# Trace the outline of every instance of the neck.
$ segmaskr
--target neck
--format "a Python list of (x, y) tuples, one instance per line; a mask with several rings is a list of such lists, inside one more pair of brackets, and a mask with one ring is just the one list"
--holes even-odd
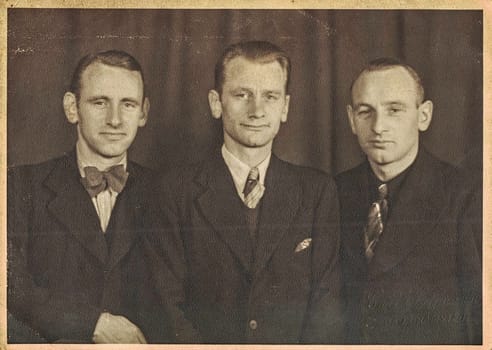
[(104, 157), (98, 154), (91, 149), (83, 140), (79, 139), (76, 146), (77, 148), (77, 153), (82, 156), (84, 160), (88, 165), (93, 166), (100, 170), (100, 171), (104, 171), (111, 167), (115, 165), (120, 164), (127, 154), (125, 153), (116, 157)]
[(256, 166), (268, 157), (271, 152), (272, 146), (272, 142), (262, 147), (249, 147), (239, 146), (231, 142), (224, 141), (225, 146), (229, 152), (233, 154), (237, 158), (241, 161), (246, 164), (251, 168)]
[(383, 164), (379, 164), (369, 159), (369, 163), (372, 170), (378, 179), (384, 182), (388, 182), (403, 172), (415, 161), (418, 151), (418, 147), (416, 147), (415, 150), (410, 153), (400, 161), (391, 163)]

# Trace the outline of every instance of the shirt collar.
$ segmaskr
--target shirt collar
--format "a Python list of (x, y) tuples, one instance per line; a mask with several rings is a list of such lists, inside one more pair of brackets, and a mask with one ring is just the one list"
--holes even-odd
[[(240, 160), (235, 156), (226, 148), (224, 143), (221, 149), (222, 156), (233, 178), (233, 180), (237, 190), (241, 197), (243, 196), (242, 192), (245, 186), (248, 175), (251, 168), (246, 164)], [(268, 156), (257, 165), (256, 166), (259, 171), (259, 182), (264, 185), (266, 174), (270, 161), (271, 157), (271, 153), (269, 153)]]
[[(85, 173), (84, 168), (88, 166), (95, 166), (93, 161), (92, 163), (91, 159), (91, 155), (83, 151), (82, 146), (81, 148), (77, 142), (76, 149), (77, 163), (79, 171), (81, 177), (85, 177)], [(121, 161), (113, 165), (123, 165), (126, 172), (127, 164), (127, 155), (125, 152), (125, 154)], [(105, 171), (108, 169), (101, 169), (97, 169), (101, 171)]]
[(414, 162), (401, 173), (392, 179), (386, 182), (383, 182), (377, 178), (373, 171), (368, 162), (368, 178), (370, 193), (371, 202), (376, 200), (378, 197), (378, 188), (381, 184), (386, 183), (388, 191), (388, 195), (387, 199), (389, 203), (394, 203), (394, 201), (397, 197), (398, 192), (400, 189), (407, 175), (413, 167)]

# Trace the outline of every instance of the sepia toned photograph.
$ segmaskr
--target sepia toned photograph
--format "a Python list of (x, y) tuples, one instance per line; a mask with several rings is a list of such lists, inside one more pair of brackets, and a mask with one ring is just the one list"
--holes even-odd
[(484, 316), (484, 185), (484, 62), (484, 9), (383, 9), (85, 8), (16, 8), (6, 8), (6, 250), (6, 323), (0, 329), (6, 336), (6, 349), (21, 343), (31, 350), (48, 343), (61, 348), (68, 344), (128, 344), (181, 344), (254, 345), (259, 349), (267, 345), (474, 345), (487, 346)]

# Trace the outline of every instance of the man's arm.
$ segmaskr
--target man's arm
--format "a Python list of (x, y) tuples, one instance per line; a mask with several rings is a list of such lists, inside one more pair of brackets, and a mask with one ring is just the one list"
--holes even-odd
[(166, 177), (160, 188), (160, 212), (158, 216), (162, 219), (160, 228), (147, 235), (146, 243), (148, 264), (151, 268), (156, 288), (172, 329), (173, 341), (177, 343), (200, 343), (200, 337), (198, 332), (187, 318), (185, 314), (186, 304), (185, 280), (187, 267), (184, 255), (184, 249), (180, 233), (180, 222), (178, 216), (178, 205), (175, 193), (180, 193), (180, 179), (178, 175)]
[(312, 266), (314, 274), (313, 279), (312, 294), (309, 309), (302, 340), (304, 343), (337, 344), (343, 343), (344, 337), (344, 319), (341, 292), (341, 271), (339, 259), (340, 232), (339, 221), (339, 206), (335, 183), (331, 179), (327, 179), (322, 190), (316, 210), (314, 225)]
[(462, 296), (465, 330), (468, 344), (482, 344), (482, 188), (481, 183), (470, 186), (462, 185), (467, 181), (463, 181), (456, 187), (464, 188), (458, 201), (460, 207), (458, 211), (458, 233), (457, 262), (461, 292)]
[[(79, 342), (83, 341), (90, 342), (95, 325), (101, 311), (96, 307), (87, 303), (81, 295), (61, 295), (43, 286), (30, 272), (29, 263), (32, 258), (31, 245), (31, 239), (33, 220), (33, 199), (31, 167), (22, 167), (8, 170), (8, 226), (7, 231), (8, 249), (8, 310), (18, 319), (29, 326), (49, 341), (56, 341), (60, 339), (72, 339)], [(41, 234), (52, 234), (52, 232), (40, 233)], [(46, 256), (49, 257), (49, 252), (45, 252)]]
[[(127, 340), (131, 335), (135, 334), (134, 340), (138, 340), (138, 332), (134, 331), (135, 326), (129, 321), (123, 322), (120, 315), (117, 322), (112, 318), (105, 318), (106, 322), (98, 322), (103, 311), (88, 301), (83, 293), (77, 293), (69, 295), (55, 291), (44, 286), (41, 281), (30, 272), (29, 263), (32, 256), (31, 248), (33, 217), (33, 197), (31, 167), (23, 167), (8, 170), (8, 227), (7, 231), (8, 247), (8, 311), (17, 322), (9, 325), (9, 342), (25, 342), (30, 339), (22, 339), (22, 333), (12, 328), (17, 324), (22, 324), (32, 329), (32, 333), (39, 337), (41, 343), (43, 338), (50, 342), (59, 342), (90, 343), (93, 337), (97, 322), (99, 326), (95, 334), (111, 334)], [(36, 253), (46, 254), (47, 259), (50, 255), (50, 251)], [(97, 336), (97, 340), (106, 340), (107, 337)], [(38, 236), (53, 234), (52, 232), (41, 233)], [(20, 338), (16, 339), (16, 334), (21, 334)]]

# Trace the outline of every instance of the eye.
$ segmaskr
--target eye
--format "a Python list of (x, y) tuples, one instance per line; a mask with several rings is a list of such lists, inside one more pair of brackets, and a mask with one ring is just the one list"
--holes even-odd
[(236, 97), (236, 98), (245, 100), (249, 98), (249, 94), (245, 92), (238, 92), (233, 95)]
[(94, 106), (98, 108), (105, 108), (107, 106), (107, 102), (104, 100), (94, 100), (93, 103)]
[(403, 111), (403, 109), (399, 107), (391, 107), (388, 111), (389, 115), (393, 116), (396, 115), (397, 115)]
[(126, 109), (133, 109), (137, 107), (136, 103), (127, 101), (123, 103), (123, 107)]
[(267, 100), (270, 101), (276, 101), (280, 98), (279, 97), (277, 94), (269, 93), (271, 94), (267, 94)]
[(372, 112), (368, 109), (362, 109), (357, 111), (357, 117), (362, 119), (366, 119), (370, 117), (371, 113)]

